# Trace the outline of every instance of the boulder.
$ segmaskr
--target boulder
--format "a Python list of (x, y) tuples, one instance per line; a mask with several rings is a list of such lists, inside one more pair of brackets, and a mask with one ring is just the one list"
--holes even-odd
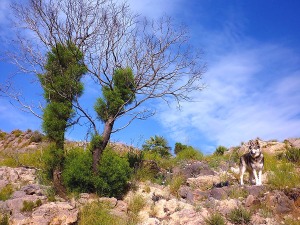
[(294, 201), (288, 198), (289, 197), (285, 195), (284, 192), (280, 191), (273, 191), (275, 192), (268, 193), (266, 197), (266, 204), (268, 208), (272, 209), (274, 213), (279, 214), (284, 214), (292, 212), (294, 209), (295, 211), (295, 206)]

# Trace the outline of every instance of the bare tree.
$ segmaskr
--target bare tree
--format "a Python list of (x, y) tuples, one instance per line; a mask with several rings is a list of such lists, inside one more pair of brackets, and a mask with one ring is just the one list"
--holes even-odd
[[(93, 153), (99, 159), (112, 134), (126, 127), (135, 119), (145, 119), (154, 114), (155, 110), (142, 106), (148, 100), (160, 99), (166, 102), (176, 101), (179, 106), (182, 101), (191, 101), (190, 94), (195, 91), (200, 91), (204, 88), (201, 80), (206, 65), (202, 62), (201, 53), (189, 45), (188, 31), (182, 27), (177, 27), (170, 18), (164, 17), (156, 21), (152, 21), (133, 14), (126, 3), (118, 4), (110, 0), (29, 0), (28, 4), (15, 4), (13, 8), (16, 18), (16, 24), (20, 31), (15, 41), (18, 45), (17, 52), (10, 52), (9, 57), (23, 72), (37, 74), (42, 73), (44, 69), (46, 53), (58, 43), (72, 42), (83, 52), (85, 61), (89, 74), (98, 85), (100, 91), (104, 86), (114, 91), (114, 72), (120, 68), (130, 68), (134, 75), (134, 99), (128, 99), (120, 105), (118, 110), (105, 122), (102, 135), (103, 141), (100, 149), (96, 149)], [(82, 107), (79, 99), (74, 99), (73, 106), (79, 115), (87, 118), (96, 135), (99, 125), (94, 118), (90, 115), (88, 110)], [(128, 123), (121, 127), (114, 127), (115, 121), (124, 116), (128, 116)], [(94, 171), (96, 171), (96, 163), (93, 164)], [(100, 98), (102, 93), (98, 92)]]

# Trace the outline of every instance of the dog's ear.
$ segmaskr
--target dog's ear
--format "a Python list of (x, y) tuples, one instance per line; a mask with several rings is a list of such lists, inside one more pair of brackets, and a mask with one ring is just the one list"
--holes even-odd
[(253, 146), (254, 145), (253, 140), (250, 140), (248, 144), (248, 146)]
[(259, 140), (257, 139), (256, 138), (255, 144), (259, 146), (260, 146)]

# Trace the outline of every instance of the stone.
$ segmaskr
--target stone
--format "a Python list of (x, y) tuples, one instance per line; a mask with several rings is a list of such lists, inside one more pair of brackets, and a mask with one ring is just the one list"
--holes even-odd
[(253, 195), (249, 195), (246, 199), (245, 202), (245, 206), (247, 207), (251, 207), (249, 206), (253, 205), (254, 200), (255, 202), (255, 197)]
[(210, 196), (215, 199), (220, 200), (226, 199), (228, 196), (227, 191), (226, 193), (225, 188), (213, 188), (210, 192)]
[(267, 207), (272, 209), (274, 213), (279, 214), (285, 214), (291, 212), (296, 209), (295, 208), (294, 201), (290, 199), (281, 191), (275, 191), (271, 193), (267, 193), (266, 200)]
[(190, 187), (186, 186), (181, 186), (178, 191), (179, 196), (184, 199), (189, 203), (193, 203), (194, 197), (193, 192)]
[(66, 202), (52, 202), (43, 205), (37, 208), (32, 214), (32, 216), (30, 222), (32, 224), (41, 224), (39, 225), (53, 224), (70, 225), (75, 223), (78, 219), (78, 209), (75, 208), (68, 203)]
[(212, 188), (214, 183), (218, 183), (220, 182), (220, 178), (219, 176), (211, 175), (204, 175), (196, 178), (188, 178), (187, 181), (187, 185), (193, 188), (198, 188), (202, 190), (206, 190)]

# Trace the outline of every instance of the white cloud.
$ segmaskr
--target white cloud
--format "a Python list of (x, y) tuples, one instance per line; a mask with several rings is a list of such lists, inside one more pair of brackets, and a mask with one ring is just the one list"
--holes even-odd
[[(181, 112), (174, 111), (174, 108), (169, 108), (162, 106), (163, 112), (159, 114), (159, 119), (163, 126), (168, 129), (171, 136), (175, 141), (185, 142), (189, 139), (191, 142), (200, 141), (201, 137), (209, 141), (215, 145), (224, 145), (228, 147), (240, 144), (241, 141), (246, 141), (252, 138), (260, 137), (264, 139), (282, 139), (290, 137), (300, 136), (299, 128), (300, 124), (300, 110), (297, 103), (300, 102), (300, 71), (296, 65), (292, 65), (288, 62), (290, 58), (298, 58), (289, 50), (275, 46), (257, 46), (250, 49), (245, 48), (220, 56), (215, 63), (210, 65), (209, 70), (205, 76), (209, 87), (195, 97), (197, 102), (189, 103), (184, 103)], [(214, 150), (211, 146), (206, 150), (201, 146), (202, 150), (206, 152)], [(277, 67), (278, 63), (283, 67)]]

